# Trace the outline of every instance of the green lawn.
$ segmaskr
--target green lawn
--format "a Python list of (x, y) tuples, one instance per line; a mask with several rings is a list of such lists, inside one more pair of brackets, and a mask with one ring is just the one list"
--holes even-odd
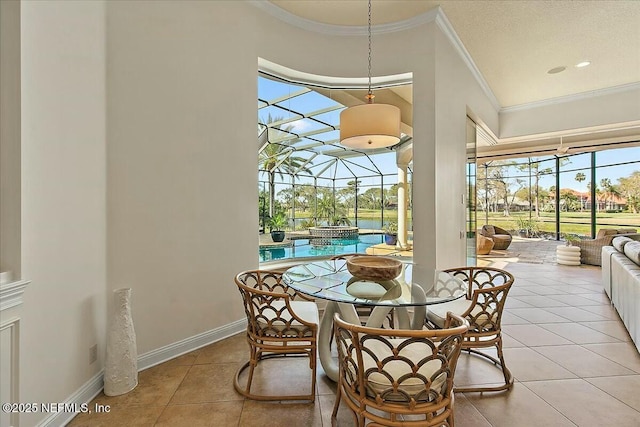
[[(581, 235), (586, 236), (590, 236), (591, 232), (590, 222), (591, 218), (590, 212), (561, 212), (560, 216), (561, 226), (561, 232)], [(621, 213), (614, 213), (598, 212), (596, 216), (596, 229), (605, 228), (614, 228), (620, 226), (626, 226), (640, 228), (640, 215), (625, 212)], [(490, 213), (488, 223), (509, 230), (517, 230), (515, 218), (520, 217), (529, 218), (529, 212), (515, 212), (506, 217), (501, 213)], [(555, 213), (551, 212), (543, 212), (538, 221), (538, 227), (540, 231), (554, 233), (555, 231)], [(485, 216), (484, 212), (477, 212), (478, 229), (485, 223)], [(534, 213), (531, 217), (535, 219)]]

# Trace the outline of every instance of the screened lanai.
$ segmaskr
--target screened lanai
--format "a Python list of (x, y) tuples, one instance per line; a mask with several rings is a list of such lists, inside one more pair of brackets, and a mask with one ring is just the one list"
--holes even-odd
[[(366, 90), (326, 88), (293, 83), (261, 73), (258, 77), (258, 142), (259, 164), (259, 215), (261, 231), (269, 231), (275, 217), (284, 217), (287, 230), (295, 234), (316, 226), (357, 226), (363, 234), (380, 233), (385, 229), (395, 232), (399, 223), (404, 232), (400, 245), (405, 245), (411, 229), (411, 137), (403, 132), (398, 144), (390, 147), (370, 150), (352, 150), (339, 144), (339, 113), (350, 104), (363, 101)], [(405, 86), (385, 89), (385, 96), (410, 97), (412, 88)], [(404, 99), (404, 103), (410, 104), (411, 99)]]

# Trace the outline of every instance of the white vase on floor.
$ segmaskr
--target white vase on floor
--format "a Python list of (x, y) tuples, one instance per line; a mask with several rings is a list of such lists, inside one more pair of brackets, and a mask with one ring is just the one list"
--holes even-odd
[(114, 309), (107, 333), (107, 345), (104, 380), (104, 393), (108, 396), (115, 396), (127, 393), (135, 388), (138, 383), (137, 354), (136, 337), (131, 314), (131, 288), (126, 288), (114, 290)]

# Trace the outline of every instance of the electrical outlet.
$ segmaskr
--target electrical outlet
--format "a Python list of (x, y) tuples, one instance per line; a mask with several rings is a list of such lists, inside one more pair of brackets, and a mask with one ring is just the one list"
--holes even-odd
[(89, 363), (92, 364), (97, 361), (98, 349), (97, 343), (89, 348)]

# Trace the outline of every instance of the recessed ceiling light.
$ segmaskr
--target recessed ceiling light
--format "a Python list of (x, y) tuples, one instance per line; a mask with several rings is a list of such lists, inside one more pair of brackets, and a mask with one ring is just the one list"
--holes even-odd
[(556, 74), (562, 72), (566, 70), (566, 66), (561, 66), (553, 68), (546, 72), (549, 74)]
[(576, 68), (580, 68), (585, 67), (590, 65), (592, 63), (589, 61), (584, 61), (575, 65)]

